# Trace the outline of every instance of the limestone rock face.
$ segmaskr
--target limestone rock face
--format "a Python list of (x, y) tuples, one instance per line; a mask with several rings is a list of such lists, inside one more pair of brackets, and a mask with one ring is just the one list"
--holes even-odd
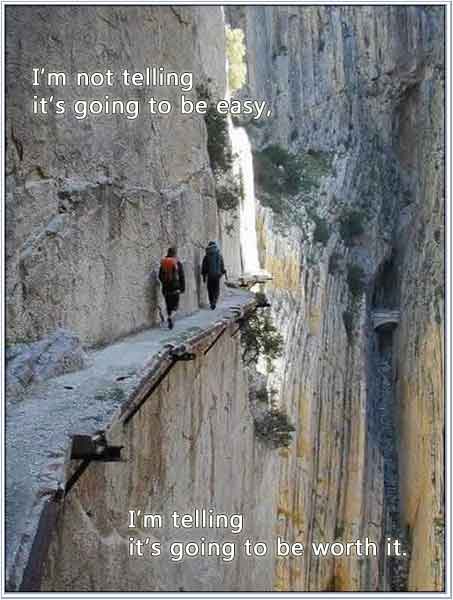
[(401, 503), (404, 520), (408, 527), (413, 551), (409, 579), (410, 588), (416, 590), (442, 589), (445, 574), (443, 547), (445, 532), (444, 499), (444, 330), (445, 324), (444, 297), (444, 252), (445, 244), (443, 147), (444, 143), (443, 92), (441, 82), (421, 82), (411, 93), (410, 105), (403, 117), (404, 133), (401, 144), (405, 159), (404, 172), (415, 203), (406, 208), (404, 219), (400, 220), (398, 251), (401, 257), (399, 263), (401, 318), (395, 349), (396, 391), (399, 437), (398, 441), (401, 489)]
[[(303, 158), (327, 153), (331, 164), (321, 173), (313, 160), (305, 163), (299, 195), (292, 202), (293, 211), (283, 216), (281, 207), (292, 207), (261, 188), (258, 219), (261, 264), (275, 279), (265, 287), (286, 343), (281, 363), (268, 383), (297, 424), (296, 445), (281, 454), (278, 529), (293, 541), (335, 541), (368, 537), (378, 543), (390, 531), (402, 540), (411, 558), (396, 567), (384, 560), (329, 559), (305, 561), (303, 566), (283, 560), (276, 568), (275, 590), (343, 591), (389, 589), (442, 590), (443, 482), (442, 428), (443, 384), (443, 195), (443, 12), (435, 7), (372, 7), (230, 7), (227, 11), (229, 21), (246, 32), (249, 84), (243, 95), (267, 99), (273, 110), (272, 120), (246, 126), (256, 151), (277, 143)], [(370, 316), (374, 307), (401, 308), (401, 322), (394, 336), (389, 382), (394, 387), (392, 404), (386, 408), (382, 383), (381, 336), (373, 332)], [(342, 222), (354, 210), (362, 229), (350, 237)], [(315, 238), (319, 221), (328, 229), (327, 239)], [(359, 273), (363, 284), (354, 290), (354, 273)], [(399, 530), (390, 524), (398, 511)]]
[[(155, 323), (160, 295), (157, 273), (159, 260), (170, 244), (176, 244), (189, 276), (187, 292), (182, 298), (182, 310), (187, 313), (197, 309), (201, 294), (194, 281), (207, 241), (218, 238), (218, 217), (206, 147), (206, 130), (202, 115), (180, 115), (177, 109), (170, 116), (142, 113), (134, 120), (121, 115), (99, 115), (77, 120), (69, 109), (76, 99), (104, 99), (107, 91), (110, 98), (142, 100), (145, 110), (148, 97), (178, 102), (179, 88), (129, 88), (118, 86), (85, 89), (74, 85), (75, 71), (141, 71), (147, 66), (163, 66), (168, 70), (194, 72), (194, 85), (211, 78), (220, 94), (225, 90), (224, 29), (221, 8), (148, 7), (14, 7), (6, 13), (8, 66), (5, 79), (8, 90), (6, 175), (7, 179), (6, 212), (8, 333), (13, 341), (31, 341), (45, 336), (61, 325), (78, 333), (85, 344), (103, 343)], [(32, 115), (32, 95), (65, 100), (68, 110), (65, 115)], [(67, 73), (67, 86), (32, 86), (32, 71), (34, 67)], [(194, 98), (195, 90), (186, 95)]]

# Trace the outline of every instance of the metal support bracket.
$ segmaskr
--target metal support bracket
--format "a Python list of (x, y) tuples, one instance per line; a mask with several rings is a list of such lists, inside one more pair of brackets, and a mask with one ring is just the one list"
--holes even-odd
[(99, 431), (94, 436), (84, 435), (76, 435), (72, 436), (71, 454), (70, 456), (71, 460), (79, 460), (88, 459), (96, 461), (111, 462), (116, 462), (121, 461), (121, 451), (124, 446), (110, 446), (107, 442), (104, 431)]
[(204, 355), (205, 355), (209, 352), (220, 339), (223, 335), (227, 329), (227, 326), (225, 326), (220, 332), (206, 349), (205, 348)]
[(143, 404), (155, 390), (166, 377), (177, 362), (173, 356), (173, 361), (168, 365), (161, 375), (160, 375), (146, 395), (141, 400), (141, 401), (136, 404), (129, 414), (127, 414), (123, 421), (123, 425), (126, 425), (132, 418), (136, 414)]
[(177, 354), (171, 353), (172, 358), (176, 361), (192, 361), (196, 359), (196, 354), (188, 352), (182, 352), (184, 353)]

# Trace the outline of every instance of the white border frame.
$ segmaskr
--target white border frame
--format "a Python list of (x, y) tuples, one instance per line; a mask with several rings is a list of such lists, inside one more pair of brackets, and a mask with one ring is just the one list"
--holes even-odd
[[(1, 563), (0, 567), (1, 585), (0, 598), (84, 598), (160, 598), (165, 599), (186, 597), (191, 598), (296, 598), (361, 598), (415, 598), (419, 600), (434, 598), (452, 598), (451, 579), (452, 555), (452, 480), (451, 476), (452, 458), (451, 434), (452, 422), (451, 402), (452, 398), (452, 294), (452, 203), (452, 71), (453, 50), (452, 46), (453, 0), (436, 1), (424, 0), (355, 0), (343, 1), (303, 0), (245, 2), (229, 0), (221, 2), (192, 2), (183, 0), (154, 2), (141, 0), (129, 2), (101, 0), (95, 1), (83, 0), (66, 2), (33, 0), (26, 1), (0, 0), (1, 10), (1, 59), (0, 89), (1, 105), (0, 178), (1, 204), (0, 213), (0, 267), (1, 283), (0, 302), (1, 306), (0, 329), (0, 395), (1, 405), (0, 438), (1, 504), (2, 512)], [(446, 245), (445, 282), (446, 286), (445, 305), (445, 418), (445, 513), (446, 517), (445, 558), (446, 592), (420, 592), (404, 593), (382, 592), (301, 592), (237, 593), (229, 592), (213, 593), (167, 592), (117, 593), (109, 592), (63, 593), (59, 592), (49, 593), (43, 592), (35, 593), (5, 592), (5, 534), (3, 526), (5, 522), (5, 437), (4, 383), (5, 365), (4, 351), (5, 327), (5, 295), (4, 291), (5, 273), (4, 267), (5, 223), (4, 215), (5, 171), (5, 94), (4, 67), (5, 47), (5, 5), (30, 5), (34, 4), (49, 5), (127, 5), (277, 5), (396, 5), (434, 5), (445, 6), (446, 46), (445, 50), (446, 64), (445, 97), (445, 178), (446, 188), (445, 207)]]

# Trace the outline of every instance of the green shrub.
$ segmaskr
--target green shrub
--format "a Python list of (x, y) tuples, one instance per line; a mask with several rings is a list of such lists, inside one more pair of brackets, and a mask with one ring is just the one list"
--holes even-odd
[(214, 174), (216, 185), (216, 200), (219, 209), (227, 211), (236, 209), (243, 198), (243, 183), (241, 177), (233, 173), (233, 155), (230, 142), (227, 116), (219, 113), (213, 100), (209, 88), (206, 84), (201, 83), (196, 88), (197, 95), (199, 100), (205, 100), (208, 104), (208, 110), (204, 117), (207, 130), (207, 149), (211, 168)]
[(208, 106), (206, 114), (204, 116), (207, 132), (207, 147), (211, 168), (214, 172), (219, 170), (226, 171), (232, 168), (233, 158), (229, 137), (228, 124), (228, 120), (227, 115), (220, 114), (217, 110), (217, 108), (208, 85), (204, 83), (201, 83), (196, 86), (197, 99), (207, 101)]
[(292, 440), (292, 435), (295, 430), (295, 428), (286, 412), (282, 408), (272, 409), (265, 412), (258, 418), (254, 420), (255, 431), (256, 435), (262, 439), (267, 444), (273, 448), (284, 447), (289, 447)]
[(241, 178), (233, 173), (231, 169), (227, 171), (219, 171), (215, 172), (216, 189), (216, 199), (219, 210), (229, 211), (234, 210), (239, 206), (240, 202), (243, 198), (243, 187)]
[(310, 149), (302, 156), (301, 163), (301, 190), (307, 193), (309, 193), (319, 188), (320, 184), (320, 178), (326, 176), (331, 171), (332, 165), (332, 159), (329, 153), (319, 151), (315, 151)]
[(195, 88), (198, 100), (204, 100), (208, 102), (208, 104), (213, 102), (212, 101), (212, 96), (209, 85), (211, 83), (211, 79), (206, 80), (208, 83), (201, 82), (196, 85)]
[(269, 401), (269, 395), (266, 387), (261, 387), (255, 391), (255, 397), (257, 402), (259, 402), (263, 403), (267, 405)]
[(287, 150), (276, 144), (272, 144), (261, 151), (254, 153), (254, 166), (256, 181), (259, 187), (265, 192), (271, 195), (282, 195), (293, 196), (301, 192), (310, 193), (314, 190), (319, 188), (320, 178), (328, 174), (331, 167), (331, 156), (324, 152), (317, 152), (310, 150), (303, 154), (299, 155), (292, 154)]
[(433, 522), (435, 533), (436, 535), (441, 536), (443, 537), (445, 533), (445, 520), (444, 516), (439, 516), (435, 518), (434, 518)]
[(255, 297), (257, 304), (257, 306), (262, 307), (270, 307), (270, 304), (268, 298), (264, 292), (259, 291), (255, 293)]
[(207, 148), (211, 167), (213, 171), (223, 170), (224, 171), (231, 169), (233, 162), (232, 152), (229, 141), (228, 127), (226, 115), (219, 114), (215, 104), (211, 103), (208, 108), (205, 118), (204, 116), (207, 129)]
[(244, 32), (240, 29), (231, 29), (230, 27), (226, 27), (226, 52), (228, 60), (228, 79), (230, 91), (232, 93), (243, 87), (246, 81), (247, 69), (245, 62), (245, 58), (246, 50), (244, 42)]
[(350, 246), (353, 245), (354, 238), (364, 232), (364, 225), (366, 217), (364, 211), (353, 209), (348, 209), (340, 216), (340, 234), (346, 246)]
[(273, 361), (277, 358), (281, 356), (283, 349), (283, 338), (274, 325), (270, 315), (261, 311), (255, 313), (243, 323), (241, 331), (241, 341), (243, 349), (242, 355), (245, 365), (249, 366), (257, 363), (259, 357), (264, 357), (266, 361), (268, 371), (272, 373), (273, 367)]
[(272, 144), (263, 150), (254, 153), (254, 166), (256, 182), (264, 191), (270, 194), (283, 194), (294, 195), (299, 191), (300, 179), (302, 173), (300, 162), (297, 156), (290, 154), (287, 150), (276, 144)]
[(327, 245), (330, 235), (328, 224), (326, 220), (317, 216), (313, 217), (315, 224), (315, 228), (314, 232), (313, 237), (314, 242), (319, 243), (325, 246)]
[(355, 300), (361, 297), (365, 290), (365, 283), (364, 279), (365, 275), (364, 270), (360, 266), (356, 265), (348, 265), (347, 280), (350, 292)]

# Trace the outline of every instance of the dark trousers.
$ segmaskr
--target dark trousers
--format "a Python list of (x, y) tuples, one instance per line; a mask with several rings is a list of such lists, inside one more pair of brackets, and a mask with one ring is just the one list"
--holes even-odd
[(216, 305), (218, 301), (220, 290), (220, 279), (219, 275), (214, 277), (208, 277), (207, 282), (207, 286), (209, 301), (210, 305)]
[(167, 313), (170, 318), (171, 314), (171, 313), (177, 310), (179, 306), (179, 292), (175, 292), (177, 293), (168, 293), (164, 294), (165, 301), (166, 305)]

